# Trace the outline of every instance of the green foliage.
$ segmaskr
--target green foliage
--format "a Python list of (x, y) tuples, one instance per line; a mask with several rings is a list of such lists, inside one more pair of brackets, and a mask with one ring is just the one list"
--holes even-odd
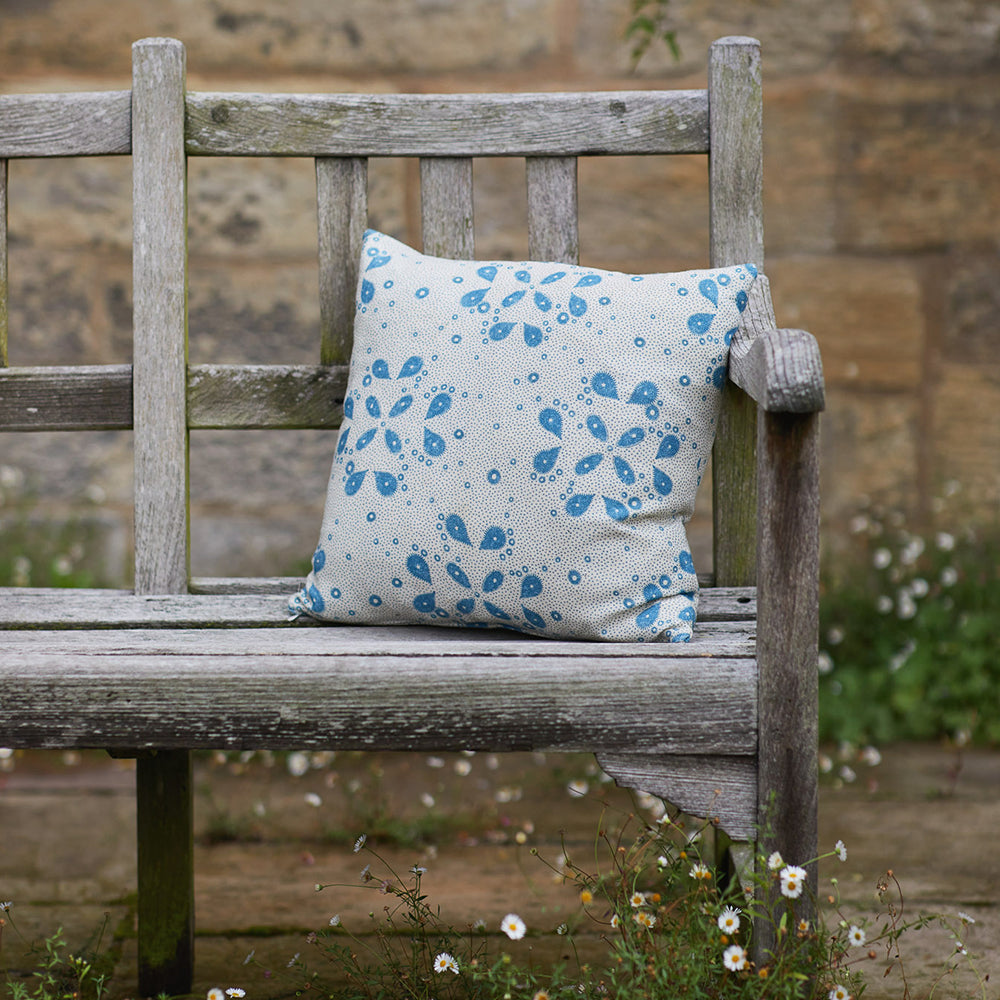
[[(110, 964), (108, 957), (99, 955), (99, 944), (105, 928), (102, 927), (95, 944), (76, 954), (67, 951), (67, 945), (61, 928), (32, 949), (35, 960), (33, 972), (24, 981), (12, 980), (8, 974), (6, 986), (8, 996), (13, 1000), (101, 1000), (104, 993)], [(9, 912), (10, 904), (6, 903), (2, 905), (6, 916), (3, 922), (10, 922)]]
[(949, 738), (986, 744), (1000, 743), (1000, 716), (984, 707), (996, 705), (1000, 688), (1000, 532), (996, 527), (970, 526), (959, 531), (938, 529), (920, 533), (909, 527), (903, 514), (873, 506), (851, 519), (849, 552), (828, 560), (821, 601), (820, 669), (821, 739), (856, 743)]
[(632, 0), (631, 18), (625, 32), (625, 40), (631, 43), (631, 58), (633, 71), (654, 43), (662, 42), (666, 45), (675, 60), (680, 60), (680, 50), (675, 29), (671, 26), (670, 11), (671, 0)]

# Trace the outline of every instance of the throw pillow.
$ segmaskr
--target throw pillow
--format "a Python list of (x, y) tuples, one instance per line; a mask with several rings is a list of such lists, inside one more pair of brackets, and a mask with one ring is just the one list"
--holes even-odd
[(689, 640), (696, 615), (697, 579), (685, 531), (711, 450), (730, 342), (757, 272), (749, 265), (669, 274), (626, 274), (556, 263), (455, 261), (424, 255), (381, 233), (367, 232), (363, 247), (350, 375), (320, 536), (306, 584), (290, 601), (290, 611), (348, 624), (427, 623), (468, 626), (501, 626), (543, 636), (622, 641)]

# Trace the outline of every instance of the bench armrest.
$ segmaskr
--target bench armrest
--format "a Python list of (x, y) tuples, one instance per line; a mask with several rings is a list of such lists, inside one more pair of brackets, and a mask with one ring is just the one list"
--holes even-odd
[(758, 275), (739, 329), (731, 344), (729, 367), (729, 378), (747, 393), (765, 411), (775, 413), (810, 413), (822, 411), (825, 405), (823, 373), (819, 348), (813, 336), (805, 331), (794, 329), (777, 329), (770, 300), (769, 286), (766, 276)]

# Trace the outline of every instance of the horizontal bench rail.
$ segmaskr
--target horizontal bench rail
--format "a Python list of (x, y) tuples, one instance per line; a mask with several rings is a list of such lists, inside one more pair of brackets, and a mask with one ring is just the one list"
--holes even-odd
[(129, 154), (131, 150), (131, 90), (122, 91), (9, 95), (0, 96), (0, 158), (55, 157)]
[[(706, 153), (708, 149), (708, 98), (706, 90), (451, 95), (265, 94), (190, 91), (186, 96), (186, 150), (189, 155), (275, 155), (309, 157), (419, 156), (424, 157)], [(0, 158), (51, 157), (130, 154), (131, 150), (131, 90), (83, 93), (7, 95), (0, 97)]]
[[(342, 417), (341, 407), (347, 382), (347, 366), (305, 365), (208, 365), (188, 365), (187, 420), (190, 429), (339, 428)], [(0, 369), (0, 429), (22, 431), (63, 430), (119, 430), (133, 427), (133, 373), (131, 364), (99, 366), (49, 366)]]
[(708, 151), (708, 98), (705, 90), (464, 95), (260, 94), (188, 92), (187, 101), (186, 149), (189, 155), (386, 156), (429, 157), (703, 153)]

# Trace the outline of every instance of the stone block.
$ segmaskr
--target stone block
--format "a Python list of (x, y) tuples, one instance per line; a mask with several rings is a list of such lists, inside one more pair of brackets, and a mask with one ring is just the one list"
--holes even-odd
[(131, 262), (129, 256), (80, 247), (64, 250), (43, 246), (38, 239), (30, 248), (17, 243), (11, 246), (9, 257), (9, 363), (16, 366), (129, 363), (132, 357), (131, 302)]
[(1000, 496), (1000, 422), (994, 417), (1000, 410), (1000, 364), (994, 361), (991, 365), (951, 363), (942, 363), (940, 376), (933, 387), (931, 410), (933, 417), (930, 437), (934, 442), (932, 486), (951, 479), (961, 483), (963, 496), (974, 508), (995, 513)]
[(943, 355), (949, 361), (977, 365), (992, 365), (995, 371), (1000, 361), (1000, 247), (994, 243), (961, 248), (950, 254), (943, 267), (946, 277), (942, 282), (944, 302), (943, 333), (941, 347)]
[(189, 283), (189, 356), (191, 363), (262, 363), (315, 364), (319, 359), (318, 267), (315, 258), (304, 261), (286, 260), (243, 262), (228, 260), (192, 261)]
[(1000, 172), (995, 168), (1000, 156), (1000, 91), (994, 77), (980, 78), (958, 76), (917, 79), (881, 75), (844, 78), (839, 85), (837, 128), (839, 151), (836, 192), (837, 238), (839, 246), (861, 250), (934, 250), (958, 241), (990, 241), (1000, 229)]
[[(11, 247), (32, 247), (53, 249), (96, 248), (131, 253), (132, 174), (130, 157), (124, 156), (71, 158), (11, 160), (9, 165), (8, 230)], [(73, 89), (85, 89), (87, 84), (77, 82)]]
[(217, 3), (193, 3), (180, 0), (120, 6), (111, 13), (104, 0), (51, 0), (43, 4), (18, 4), (5, 13), (5, 29), (0, 58), (7, 72), (23, 74), (51, 67), (82, 72), (130, 73), (130, 43), (138, 38), (163, 35), (181, 38), (188, 47), (188, 63), (202, 72), (266, 74), (312, 71), (323, 73), (421, 73), (442, 71), (523, 69), (557, 55), (560, 3), (556, 0), (517, 0), (499, 5), (487, 0), (471, 0), (458, 4), (445, 0), (344, 0), (335, 4), (313, 0), (277, 7), (266, 0), (223, 0)]
[(857, 0), (852, 4), (851, 28), (845, 43), (845, 52), (852, 59), (894, 68), (916, 76), (935, 74), (951, 75), (958, 69), (965, 73), (996, 70), (998, 61), (997, 41), (1000, 36), (1000, 10), (993, 0), (911, 0)]
[(924, 375), (924, 354), (927, 335), (920, 264), (906, 259), (835, 256), (771, 257), (767, 262), (778, 326), (806, 329), (816, 337), (822, 353), (825, 378), (828, 386), (917, 392)]
[(857, 509), (859, 499), (864, 496), (878, 497), (886, 502), (900, 503), (907, 509), (912, 507), (918, 484), (918, 470), (924, 444), (921, 438), (920, 405), (911, 394), (894, 392), (873, 393), (831, 386), (827, 394), (827, 409), (821, 420), (821, 495), (823, 518), (836, 529)]
[[(800, 0), (794, 4), (768, 3), (739, 4), (717, 0), (680, 0), (669, 5), (671, 27), (676, 30), (681, 57), (677, 61), (662, 42), (652, 46), (639, 63), (637, 74), (640, 78), (675, 77), (687, 74), (704, 74), (708, 49), (713, 40), (728, 35), (748, 35), (760, 39), (772, 74), (811, 72), (828, 66), (851, 27), (851, 5), (820, 0)], [(578, 68), (601, 66), (620, 76), (630, 74), (632, 43), (624, 39), (631, 17), (631, 3), (624, 0), (610, 3), (605, 0), (580, 0), (575, 50)]]
[(765, 75), (764, 88), (764, 226), (766, 254), (831, 253), (835, 251), (837, 162), (839, 137), (835, 128), (837, 101), (836, 94), (824, 77), (797, 77), (772, 81)]

